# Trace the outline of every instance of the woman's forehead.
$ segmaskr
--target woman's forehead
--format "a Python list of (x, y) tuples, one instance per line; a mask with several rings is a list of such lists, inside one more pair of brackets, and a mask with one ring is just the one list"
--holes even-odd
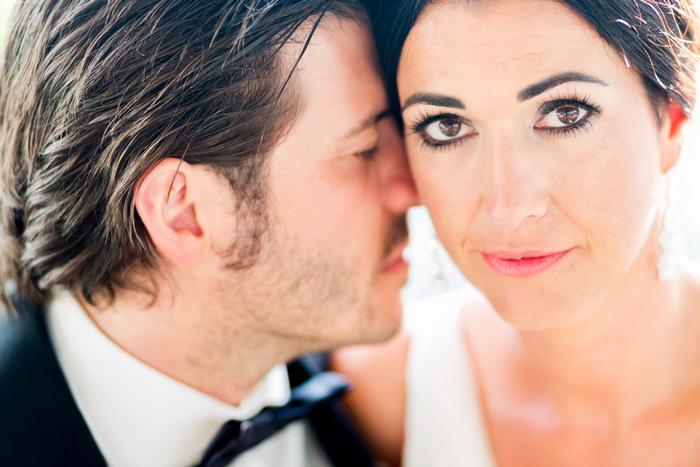
[(542, 75), (542, 69), (552, 73), (595, 69), (604, 66), (625, 69), (622, 58), (598, 35), (597, 31), (564, 4), (551, 0), (492, 0), (485, 6), (474, 9), (464, 2), (441, 1), (430, 5), (416, 23), (404, 45), (398, 71), (399, 89), (410, 82), (412, 87), (454, 81), (489, 84), (484, 78), (493, 75), (501, 80), (513, 81), (513, 86), (522, 86)]
[[(486, 2), (469, 2), (461, 0), (441, 0), (431, 3), (422, 11), (408, 35), (407, 41), (415, 40), (439, 42), (442, 47), (487, 46), (495, 41), (513, 44), (515, 40), (520, 41), (539, 38), (560, 38), (567, 41), (572, 30), (580, 30), (595, 41), (602, 40), (595, 29), (566, 4), (555, 0), (490, 0)], [(469, 39), (468, 43), (464, 44), (464, 39)], [(450, 36), (456, 39), (450, 41)]]

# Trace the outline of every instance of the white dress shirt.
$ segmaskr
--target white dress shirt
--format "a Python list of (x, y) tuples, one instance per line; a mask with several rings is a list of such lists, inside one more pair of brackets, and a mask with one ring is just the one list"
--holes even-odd
[[(291, 395), (286, 366), (276, 365), (238, 406), (232, 406), (169, 377), (145, 364), (119, 347), (99, 330), (76, 299), (68, 293), (58, 294), (47, 309), (48, 330), (59, 362), (75, 400), (101, 452), (111, 467), (160, 467), (191, 466), (197, 464), (207, 446), (224, 423), (231, 419), (242, 420), (255, 416), (264, 406), (285, 404)], [(300, 467), (329, 465), (307, 422), (294, 422), (269, 439), (238, 456), (230, 465), (237, 467), (258, 467), (279, 466)]]

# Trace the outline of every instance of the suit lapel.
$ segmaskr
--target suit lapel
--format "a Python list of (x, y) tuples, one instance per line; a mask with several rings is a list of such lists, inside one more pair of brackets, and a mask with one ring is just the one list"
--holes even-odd
[(76, 405), (56, 359), (47, 332), (43, 310), (20, 299), (15, 300), (18, 314), (7, 319), (0, 318), (0, 415), (0, 455), (3, 465), (20, 465), (29, 467), (64, 466), (102, 466), (106, 465)]

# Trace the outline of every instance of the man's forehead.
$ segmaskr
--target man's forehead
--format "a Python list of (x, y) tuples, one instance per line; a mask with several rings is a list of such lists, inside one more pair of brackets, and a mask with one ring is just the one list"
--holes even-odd
[(294, 92), (299, 102), (298, 119), (289, 136), (293, 138), (312, 138), (319, 143), (325, 142), (341, 152), (363, 144), (368, 138), (363, 135), (376, 126), (377, 122), (388, 115), (388, 102), (371, 32), (366, 22), (332, 16), (323, 19), (309, 40), (310, 29), (287, 46), (284, 52), (290, 70), (294, 69), (287, 92)]
[(368, 129), (373, 127), (381, 120), (386, 117), (390, 116), (390, 111), (388, 108), (384, 108), (373, 113), (363, 120), (358, 124), (351, 128), (346, 134), (341, 137), (339, 141), (342, 143), (351, 140), (358, 135), (362, 133)]

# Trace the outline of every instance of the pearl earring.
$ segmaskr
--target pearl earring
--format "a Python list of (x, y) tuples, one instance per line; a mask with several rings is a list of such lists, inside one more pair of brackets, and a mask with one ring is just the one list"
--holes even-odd
[(434, 293), (437, 294), (444, 292), (446, 289), (446, 282), (442, 264), (440, 260), (439, 253), (440, 243), (434, 231), (433, 231), (431, 236), (426, 243), (426, 248), (429, 254), (428, 270), (432, 283)]
[(660, 256), (657, 261), (657, 277), (662, 281), (667, 282), (671, 280), (675, 267), (682, 252), (683, 244), (683, 238), (680, 228), (680, 223), (676, 212), (671, 201), (668, 179), (668, 175), (664, 175), (664, 195), (661, 199), (661, 231), (659, 237)]

